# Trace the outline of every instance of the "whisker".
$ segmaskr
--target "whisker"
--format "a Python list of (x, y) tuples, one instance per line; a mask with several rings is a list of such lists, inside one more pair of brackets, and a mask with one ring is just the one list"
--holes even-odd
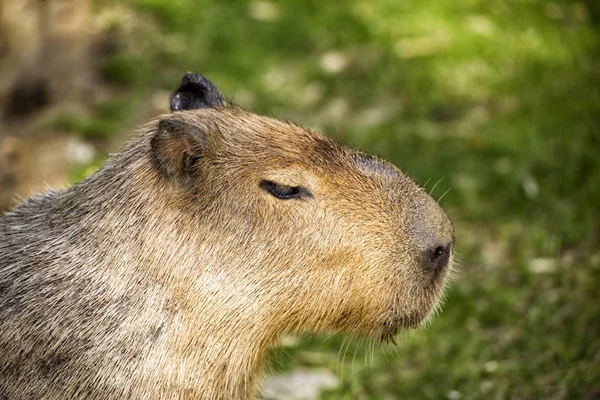
[(448, 193), (450, 192), (451, 188), (448, 188), (444, 194), (442, 194), (442, 196), (438, 199), (438, 203), (441, 202), (442, 198)]
[(360, 342), (359, 344), (355, 346), (352, 359), (351, 368), (351, 375), (353, 379), (355, 376), (355, 365), (356, 355), (358, 350), (361, 345)]
[(442, 182), (443, 178), (444, 177), (440, 178), (432, 188), (429, 193), (429, 195), (431, 195), (433, 191), (434, 191), (438, 184)]

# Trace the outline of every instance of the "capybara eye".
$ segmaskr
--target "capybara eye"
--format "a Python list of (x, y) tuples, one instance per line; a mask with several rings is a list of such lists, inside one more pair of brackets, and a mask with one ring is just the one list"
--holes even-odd
[(260, 187), (264, 190), (276, 197), (283, 200), (294, 199), (306, 197), (310, 197), (311, 195), (306, 189), (300, 186), (290, 186), (279, 184), (271, 181), (265, 180), (260, 181)]

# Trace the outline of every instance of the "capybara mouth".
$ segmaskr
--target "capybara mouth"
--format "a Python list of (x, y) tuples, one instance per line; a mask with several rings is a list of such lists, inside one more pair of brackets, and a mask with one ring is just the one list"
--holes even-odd
[(406, 315), (396, 316), (385, 321), (382, 325), (380, 338), (382, 342), (396, 344), (394, 338), (402, 329), (415, 329), (419, 327), (424, 318), (424, 316), (420, 313), (414, 312)]
[(429, 276), (428, 287), (437, 292), (445, 285), (448, 276), (453, 266), (449, 265), (442, 268), (432, 271)]

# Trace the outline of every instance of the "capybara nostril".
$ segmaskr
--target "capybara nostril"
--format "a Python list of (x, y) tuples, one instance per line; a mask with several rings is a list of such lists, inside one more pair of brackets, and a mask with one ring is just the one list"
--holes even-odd
[(437, 270), (442, 269), (446, 267), (448, 263), (452, 249), (452, 243), (447, 243), (449, 244), (434, 247), (433, 249), (429, 249), (426, 253), (425, 257), (425, 261), (426, 267), (433, 270)]

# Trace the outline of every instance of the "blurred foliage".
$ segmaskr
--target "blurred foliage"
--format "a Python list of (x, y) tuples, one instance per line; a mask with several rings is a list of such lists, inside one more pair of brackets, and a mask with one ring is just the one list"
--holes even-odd
[[(597, 398), (600, 394), (600, 252), (598, 248), (600, 228), (600, 7), (597, 1), (488, 0), (397, 2), (381, 0), (216, 2), (192, 0), (96, 0), (95, 12), (104, 18), (120, 46), (98, 69), (102, 76), (137, 99), (150, 96), (154, 90), (174, 90), (183, 72), (190, 70), (208, 75), (230, 99), (253, 111), (299, 122), (393, 161), (433, 192), (455, 221), (461, 265), (457, 281), (449, 291), (445, 310), (428, 329), (404, 340), (399, 348), (385, 349), (356, 340), (346, 342), (340, 356), (341, 338), (307, 337), (274, 353), (274, 368), (291, 368), (297, 365), (326, 366), (338, 372), (343, 380), (338, 390), (323, 398), (528, 399)], [(88, 121), (61, 119), (58, 123), (92, 136), (130, 128), (133, 109), (142, 105), (135, 101), (124, 107), (117, 103), (98, 109)]]
[(85, 139), (106, 139), (116, 134), (122, 130), (123, 125), (131, 121), (131, 116), (135, 108), (139, 106), (139, 102), (132, 98), (127, 98), (96, 103), (89, 114), (81, 115), (81, 113), (65, 112), (57, 115), (51, 118), (45, 123), (48, 127), (67, 132), (75, 132)]

